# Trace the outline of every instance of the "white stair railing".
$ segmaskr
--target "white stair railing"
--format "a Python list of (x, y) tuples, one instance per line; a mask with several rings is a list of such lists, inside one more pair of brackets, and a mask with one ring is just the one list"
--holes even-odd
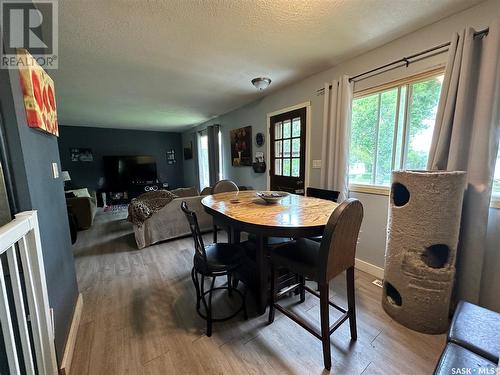
[[(26, 211), (15, 216), (14, 220), (0, 228), (0, 255), (6, 253), (7, 262), (14, 303), (14, 309), (9, 303), (2, 260), (4, 257), (0, 258), (0, 319), (10, 374), (20, 374), (20, 357), (17, 350), (21, 349), (26, 374), (40, 374), (53, 375), (57, 374), (57, 366), (54, 341), (53, 325), (49, 307), (44, 266), (37, 215), (37, 211)], [(16, 346), (15, 338), (16, 334), (20, 339), (20, 348)], [(17, 326), (14, 325), (11, 318), (15, 314), (17, 321)], [(27, 312), (24, 303), (25, 299), (29, 303)], [(21, 277), (24, 277), (24, 289), (21, 283)], [(32, 346), (35, 350), (35, 356), (31, 351)], [(29, 323), (31, 327), (31, 336), (29, 329)]]

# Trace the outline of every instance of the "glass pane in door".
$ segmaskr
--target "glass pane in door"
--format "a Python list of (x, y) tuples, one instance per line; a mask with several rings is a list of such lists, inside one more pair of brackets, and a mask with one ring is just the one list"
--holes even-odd
[(300, 155), (300, 138), (294, 138), (296, 139), (292, 139), (292, 156), (295, 157), (299, 157)]
[(290, 176), (290, 159), (283, 159), (283, 176)]
[(281, 139), (282, 137), (282, 124), (281, 122), (277, 122), (275, 125), (275, 139)]
[(287, 120), (283, 122), (283, 138), (290, 138), (291, 136), (291, 124), (290, 120)]
[(292, 121), (292, 137), (299, 137), (300, 135), (301, 129), (301, 125), (300, 118), (294, 118)]
[(277, 175), (282, 175), (282, 159), (275, 159), (275, 169), (274, 174)]
[(292, 177), (299, 177), (300, 175), (300, 159), (298, 158), (293, 158), (292, 161), (291, 173)]
[(290, 143), (291, 143), (290, 139), (283, 141), (283, 156), (286, 157), (290, 157)]
[(282, 155), (282, 141), (275, 141), (275, 156), (277, 157), (281, 157)]

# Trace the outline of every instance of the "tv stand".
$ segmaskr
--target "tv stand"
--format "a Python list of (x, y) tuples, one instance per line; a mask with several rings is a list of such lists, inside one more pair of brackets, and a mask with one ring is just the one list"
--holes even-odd
[(121, 187), (107, 188), (103, 190), (106, 196), (106, 204), (109, 205), (125, 204), (130, 202), (131, 199), (135, 198), (144, 193), (147, 192), (162, 190), (169, 190), (169, 185), (165, 182), (155, 182), (153, 183), (132, 183), (126, 187)]
[(130, 199), (134, 198), (146, 192), (148, 192), (160, 190), (168, 190), (169, 186), (168, 183), (155, 182), (153, 183), (133, 183), (129, 186), (128, 190)]

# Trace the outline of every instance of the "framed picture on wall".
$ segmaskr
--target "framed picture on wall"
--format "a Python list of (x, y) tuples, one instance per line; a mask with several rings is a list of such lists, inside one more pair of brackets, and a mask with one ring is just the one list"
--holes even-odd
[(74, 162), (93, 162), (93, 158), (92, 149), (88, 148), (70, 148), (71, 161)]
[(231, 142), (231, 158), (233, 166), (252, 166), (252, 130), (251, 126), (248, 126), (237, 129), (231, 130), (230, 134)]
[(176, 164), (175, 151), (174, 149), (170, 149), (166, 154), (167, 164), (170, 165)]

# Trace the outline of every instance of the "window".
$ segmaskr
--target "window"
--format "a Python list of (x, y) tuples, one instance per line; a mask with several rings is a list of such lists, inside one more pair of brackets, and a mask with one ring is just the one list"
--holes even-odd
[(208, 135), (206, 130), (199, 133), (198, 141), (198, 149), (199, 175), (200, 191), (206, 187), (210, 186), (209, 164), (208, 143)]
[(349, 179), (351, 184), (389, 186), (391, 177), (391, 171), (396, 169), (426, 169), (427, 160), (433, 132), (442, 83), (443, 75), (439, 74), (423, 79), (411, 81), (356, 97), (352, 104), (352, 120), (349, 165)]
[(500, 208), (500, 146), (497, 154), (496, 165), (494, 173), (493, 182), (492, 196), (492, 200), (494, 207)]
[(222, 135), (220, 127), (219, 127), (217, 135), (218, 141), (218, 147), (219, 159), (218, 157), (219, 163), (219, 180), (223, 180), (224, 179), (223, 166), (223, 161), (222, 142)]
[(209, 147), (217, 147), (218, 157), (218, 165), (214, 172), (218, 174), (218, 180), (223, 180), (223, 164), (222, 141), (221, 127), (217, 126), (216, 140), (213, 139), (214, 145), (209, 146), (209, 132), (207, 129), (203, 130), (198, 133), (198, 163), (200, 191), (210, 186), (210, 178), (211, 168), (215, 168), (215, 166), (210, 164)]

